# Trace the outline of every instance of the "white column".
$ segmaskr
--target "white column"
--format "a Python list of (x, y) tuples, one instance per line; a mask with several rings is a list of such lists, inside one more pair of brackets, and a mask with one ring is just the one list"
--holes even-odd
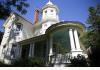
[(19, 59), (20, 57), (20, 47), (22, 47), (18, 44), (17, 43), (16, 55)]
[(69, 34), (70, 40), (71, 50), (74, 51), (75, 51), (75, 45), (74, 40), (73, 33), (72, 29), (69, 29)]
[(22, 45), (20, 45), (19, 51), (19, 55), (22, 59)]
[(50, 43), (50, 47), (49, 58), (49, 62), (50, 60), (50, 56), (53, 55), (53, 49), (52, 51), (53, 44), (52, 40), (53, 42), (52, 36), (50, 36), (49, 45)]
[(3, 60), (4, 58), (4, 54), (2, 53), (6, 52), (4, 50), (6, 49), (2, 47), (4, 46), (0, 46), (0, 60)]
[(78, 50), (81, 50), (79, 40), (77, 30), (75, 28), (74, 33), (75, 40), (76, 46), (77, 51)]
[(29, 47), (28, 45), (29, 49), (29, 57), (33, 56), (32, 55), (32, 45), (31, 43)]
[(34, 57), (34, 42), (32, 45), (32, 57)]
[(34, 44), (32, 42), (30, 45), (29, 57), (34, 57)]

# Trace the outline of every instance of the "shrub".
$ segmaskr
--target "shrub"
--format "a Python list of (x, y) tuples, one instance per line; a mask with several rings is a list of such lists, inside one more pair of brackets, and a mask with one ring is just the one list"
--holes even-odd
[(41, 67), (45, 66), (45, 63), (43, 59), (39, 58), (30, 58), (26, 59), (21, 59), (17, 60), (12, 63), (14, 65), (12, 66), (19, 67)]
[(88, 66), (87, 63), (87, 62), (84, 56), (80, 55), (76, 56), (78, 57), (74, 57), (74, 59), (69, 60), (71, 61), (71, 65), (69, 66), (74, 67), (84, 67)]

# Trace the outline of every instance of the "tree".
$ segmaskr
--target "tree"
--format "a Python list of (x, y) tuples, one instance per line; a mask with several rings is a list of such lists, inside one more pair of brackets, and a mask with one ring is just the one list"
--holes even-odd
[(90, 33), (91, 39), (89, 39), (90, 41), (91, 43), (92, 41), (91, 46), (98, 47), (100, 47), (100, 35), (99, 37), (100, 33), (100, 5), (99, 6), (98, 4), (96, 8), (92, 7), (89, 8), (89, 12), (91, 12), (89, 14), (88, 23), (92, 25), (89, 27), (91, 29), (89, 30), (91, 34)]
[(99, 37), (100, 33), (100, 4), (95, 7), (90, 7), (89, 10), (89, 16), (87, 22), (90, 26), (88, 27), (87, 31), (83, 37), (81, 38), (83, 42), (85, 45), (86, 46), (88, 47), (86, 48), (91, 47), (100, 47), (100, 35)]
[(90, 23), (90, 25), (87, 30), (87, 31), (81, 39), (85, 45), (86, 47), (87, 48), (88, 48), (87, 54), (88, 52), (88, 57), (90, 65), (91, 66), (100, 66), (100, 59), (99, 61), (100, 57), (99, 55), (100, 53), (100, 4), (95, 7), (90, 7), (89, 10), (89, 14), (88, 21), (87, 21), (89, 25)]
[(6, 19), (9, 15), (12, 11), (13, 13), (13, 8), (14, 8), (19, 12), (22, 14), (26, 14), (27, 12), (26, 8), (29, 7), (29, 3), (28, 5), (27, 0), (0, 0), (0, 19)]

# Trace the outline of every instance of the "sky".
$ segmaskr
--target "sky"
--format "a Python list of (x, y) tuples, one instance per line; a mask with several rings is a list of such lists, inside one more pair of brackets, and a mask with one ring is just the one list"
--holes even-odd
[[(100, 4), (100, 0), (51, 0), (52, 3), (56, 5), (57, 5), (57, 6), (59, 9), (59, 15), (60, 21), (77, 21), (81, 22), (87, 26), (86, 23), (88, 16), (89, 15), (88, 8), (92, 6), (94, 7), (98, 4)], [(27, 0), (27, 1), (30, 5), (31, 6), (27, 8), (27, 12), (28, 10), (27, 14), (23, 15), (22, 15), (16, 11), (16, 12), (32, 23), (33, 23), (34, 19), (34, 12), (36, 8), (37, 10), (37, 8), (41, 10), (41, 8), (50, 0)], [(2, 26), (5, 21), (4, 20), (0, 20), (0, 31), (4, 31), (3, 26)]]

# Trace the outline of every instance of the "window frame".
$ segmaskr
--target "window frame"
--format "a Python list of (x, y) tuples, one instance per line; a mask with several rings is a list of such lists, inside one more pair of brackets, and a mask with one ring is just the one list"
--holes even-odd
[(16, 26), (16, 31), (21, 31), (23, 28), (23, 24), (21, 23), (17, 23)]

